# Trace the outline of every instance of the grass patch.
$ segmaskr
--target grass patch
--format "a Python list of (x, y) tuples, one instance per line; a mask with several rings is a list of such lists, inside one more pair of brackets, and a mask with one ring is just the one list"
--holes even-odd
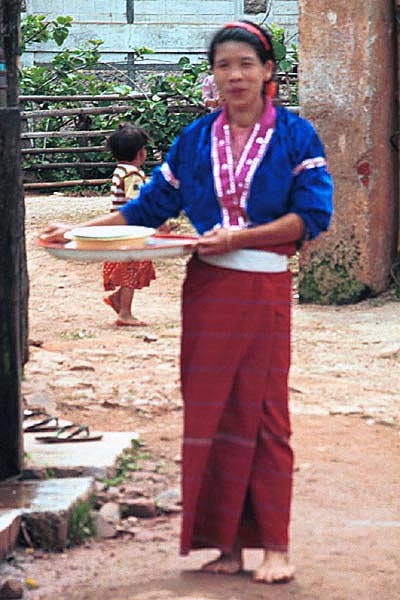
[(52, 468), (46, 468), (44, 473), (44, 477), (46, 481), (47, 480), (55, 478), (56, 474), (54, 469)]
[(91, 514), (92, 506), (92, 501), (78, 502), (71, 511), (68, 533), (68, 546), (80, 545), (86, 540), (94, 536), (94, 526)]
[(137, 461), (144, 458), (148, 458), (148, 454), (139, 451), (144, 445), (138, 440), (132, 440), (130, 448), (125, 450), (117, 459), (116, 471), (114, 476), (110, 478), (102, 478), (98, 480), (105, 484), (107, 488), (120, 485), (129, 478), (129, 473), (133, 471), (139, 471), (140, 467), (137, 463)]
[(63, 339), (70, 340), (77, 340), (82, 339), (95, 338), (96, 336), (95, 332), (91, 330), (81, 330), (77, 332), (62, 332), (58, 335)]

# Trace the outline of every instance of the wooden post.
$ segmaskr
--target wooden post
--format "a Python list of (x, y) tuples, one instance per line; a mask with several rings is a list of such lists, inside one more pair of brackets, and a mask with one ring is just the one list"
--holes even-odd
[(22, 365), (27, 359), (27, 280), (24, 228), (24, 210), (21, 168), (20, 139), (20, 112), (17, 106), (18, 100), (17, 53), (18, 55), (20, 2), (15, 0), (0, 0), (0, 47), (5, 58), (5, 66), (6, 76), (0, 84), (4, 86), (0, 95), (0, 297), (0, 480), (17, 475), (23, 467), (23, 443), (21, 423), (22, 406), (20, 385)]
[(0, 0), (2, 20), (2, 31), (0, 35), (3, 41), (2, 46), (4, 50), (7, 68), (7, 105), (15, 108), (18, 104), (19, 88), (18, 65), (19, 48), (21, 0)]
[(23, 235), (22, 220), (23, 212), (20, 205), (22, 194), (19, 160), (19, 127), (20, 123), (19, 110), (15, 108), (0, 108), (0, 290), (0, 480), (18, 474), (22, 467), (23, 455), (21, 425), (21, 400), (20, 387), (22, 362), (21, 357), (21, 323), (20, 314), (21, 276), (24, 264), (22, 253), (24, 247), (20, 241)]
[[(92, 121), (90, 115), (86, 114), (79, 114), (76, 120), (76, 129), (81, 132), (85, 132), (90, 129)], [(79, 166), (81, 162), (86, 162), (86, 156), (78, 155), (77, 165), (79, 168), (80, 178), (86, 179), (90, 177), (90, 170), (82, 166)], [(88, 138), (84, 137), (78, 137), (78, 145), (83, 146), (88, 146)]]
[(400, 254), (400, 0), (395, 0), (395, 15), (396, 25), (397, 67), (397, 124), (396, 122), (397, 129), (394, 135), (396, 151), (397, 151), (397, 167), (396, 188), (398, 204), (398, 225), (397, 250)]
[[(127, 57), (128, 62), (127, 63), (127, 70), (128, 78), (133, 82), (135, 78), (135, 52), (128, 52)], [(134, 0), (127, 0), (126, 5), (126, 11), (127, 23), (131, 25), (134, 23), (134, 18), (135, 14), (134, 9)]]

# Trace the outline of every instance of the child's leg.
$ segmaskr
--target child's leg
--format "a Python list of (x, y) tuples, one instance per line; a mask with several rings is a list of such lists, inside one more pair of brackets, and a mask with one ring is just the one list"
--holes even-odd
[(117, 325), (132, 325), (130, 326), (146, 325), (146, 323), (140, 321), (133, 316), (131, 311), (132, 307), (132, 303), (134, 294), (134, 289), (127, 288), (122, 286), (119, 291), (120, 309), (119, 308), (118, 318), (116, 322)]
[(120, 288), (108, 296), (103, 298), (104, 303), (109, 306), (118, 314), (119, 314), (121, 301), (120, 300)]
[(132, 311), (131, 313), (132, 307), (132, 303), (134, 294), (134, 290), (126, 287), (121, 287), (119, 296), (120, 302), (119, 317), (122, 319), (126, 319), (133, 318)]

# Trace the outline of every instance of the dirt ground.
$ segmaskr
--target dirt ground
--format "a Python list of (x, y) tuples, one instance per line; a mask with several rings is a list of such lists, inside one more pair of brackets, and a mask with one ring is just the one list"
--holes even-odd
[[(140, 535), (87, 544), (57, 555), (28, 556), (22, 563), (27, 574), (39, 583), (39, 589), (25, 594), (35, 600), (133, 600), (240, 600), (244, 599), (305, 600), (400, 600), (399, 552), (400, 548), (400, 428), (399, 405), (400, 379), (400, 303), (392, 293), (348, 307), (294, 306), (293, 363), (290, 380), (296, 466), (290, 552), (298, 570), (295, 580), (287, 585), (265, 586), (251, 583), (250, 571), (261, 557), (258, 551), (246, 553), (246, 572), (234, 578), (197, 573), (198, 566), (215, 553), (200, 551), (187, 558), (178, 558), (179, 515), (147, 521)], [(42, 405), (55, 414), (89, 425), (96, 430), (137, 431), (153, 461), (161, 461), (168, 474), (168, 486), (179, 485), (179, 461), (182, 411), (178, 375), (180, 323), (180, 292), (186, 261), (182, 258), (156, 262), (157, 281), (135, 295), (135, 314), (149, 326), (140, 328), (115, 327), (113, 311), (102, 303), (101, 265), (68, 262), (56, 259), (34, 245), (39, 230), (49, 221), (67, 220), (75, 222), (108, 210), (108, 198), (75, 198), (56, 196), (27, 198), (27, 232), (30, 283), (30, 318), (31, 360), (27, 366), (23, 390), (28, 405)]]

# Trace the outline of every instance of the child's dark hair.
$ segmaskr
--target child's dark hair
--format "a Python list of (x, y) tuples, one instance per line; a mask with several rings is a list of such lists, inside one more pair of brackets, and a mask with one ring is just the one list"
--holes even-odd
[(147, 144), (149, 137), (147, 133), (142, 129), (135, 126), (129, 123), (120, 123), (117, 130), (109, 136), (106, 142), (106, 147), (112, 154), (115, 159), (119, 161), (130, 161), (134, 160), (138, 152)]
[[(253, 47), (263, 65), (270, 59), (276, 65), (276, 60), (273, 46), (272, 37), (267, 30), (248, 20), (241, 20), (223, 27), (216, 32), (211, 40), (208, 50), (208, 60), (212, 69), (214, 65), (215, 54), (217, 46), (225, 42), (231, 41), (238, 42), (243, 42)], [(250, 31), (244, 27), (245, 24), (249, 25), (250, 29), (257, 30), (259, 35), (255, 32)]]

